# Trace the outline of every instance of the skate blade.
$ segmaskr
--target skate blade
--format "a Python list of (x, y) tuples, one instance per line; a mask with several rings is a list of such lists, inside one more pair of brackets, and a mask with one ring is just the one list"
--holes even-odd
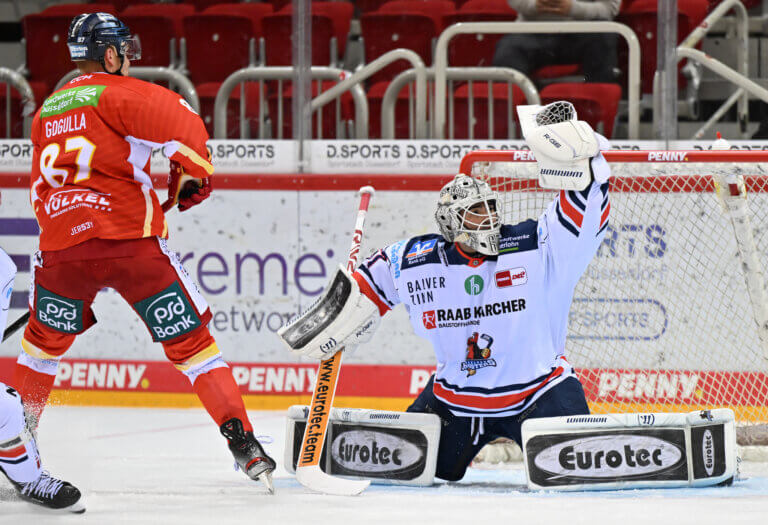
[(257, 477), (265, 486), (270, 494), (272, 495), (275, 493), (274, 488), (271, 472), (264, 472)]

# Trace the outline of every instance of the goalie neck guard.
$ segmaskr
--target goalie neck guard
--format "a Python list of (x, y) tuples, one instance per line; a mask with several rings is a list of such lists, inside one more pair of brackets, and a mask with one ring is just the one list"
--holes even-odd
[(136, 60), (141, 59), (141, 48), (138, 36), (132, 36), (129, 28), (121, 21), (110, 13), (83, 13), (73, 18), (69, 28), (67, 42), (72, 61), (91, 60), (99, 62), (108, 73), (104, 60), (105, 51), (109, 47), (114, 47), (120, 59), (120, 68), (114, 74), (119, 74), (125, 59)]
[[(489, 255), (498, 255), (498, 250), (501, 212), (498, 194), (492, 190), (489, 184), (481, 180), (460, 173), (450, 182), (443, 187), (440, 192), (435, 217), (442, 236), (449, 242), (459, 242), (482, 254)], [(485, 205), (478, 214), (469, 210), (479, 204)], [(468, 223), (474, 223), (475, 227), (468, 227)]]

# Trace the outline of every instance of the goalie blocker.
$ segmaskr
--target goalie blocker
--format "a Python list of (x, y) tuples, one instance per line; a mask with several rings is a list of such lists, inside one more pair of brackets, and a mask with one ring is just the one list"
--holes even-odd
[[(438, 415), (362, 409), (349, 409), (333, 408), (320, 463), (321, 470), (329, 475), (355, 478), (374, 479), (379, 483), (422, 486), (431, 485), (434, 479), (440, 435), (440, 420)], [(284, 465), (289, 472), (295, 473), (302, 447), (302, 439), (309, 411), (308, 406), (294, 405), (288, 410)]]
[(525, 421), (522, 427), (523, 453), (529, 488), (551, 490), (594, 490), (648, 488), (699, 487), (732, 483), (737, 472), (736, 441), (734, 414), (730, 409), (715, 409), (687, 413), (606, 414), (532, 419)]

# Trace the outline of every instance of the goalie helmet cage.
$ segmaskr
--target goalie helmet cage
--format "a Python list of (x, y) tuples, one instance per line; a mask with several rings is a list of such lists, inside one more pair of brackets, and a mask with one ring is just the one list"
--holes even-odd
[[(569, 317), (566, 354), (581, 379), (593, 412), (685, 412), (705, 407), (727, 407), (735, 410), (741, 444), (768, 444), (768, 301), (764, 273), (768, 258), (768, 152), (714, 151), (607, 151), (603, 154), (611, 166), (609, 223), (601, 246), (577, 285)], [(473, 151), (463, 158), (460, 172), (486, 180), (500, 194), (504, 224), (539, 218), (557, 193), (539, 188), (534, 160), (529, 151)]]

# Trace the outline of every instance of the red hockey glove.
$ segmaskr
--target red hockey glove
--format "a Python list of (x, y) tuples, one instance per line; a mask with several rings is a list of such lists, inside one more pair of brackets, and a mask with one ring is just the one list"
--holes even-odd
[(212, 191), (211, 178), (197, 179), (184, 172), (181, 164), (175, 161), (170, 161), (170, 168), (168, 180), (168, 199), (162, 204), (162, 208), (165, 213), (174, 206), (178, 204), (179, 211), (183, 212), (207, 199)]

